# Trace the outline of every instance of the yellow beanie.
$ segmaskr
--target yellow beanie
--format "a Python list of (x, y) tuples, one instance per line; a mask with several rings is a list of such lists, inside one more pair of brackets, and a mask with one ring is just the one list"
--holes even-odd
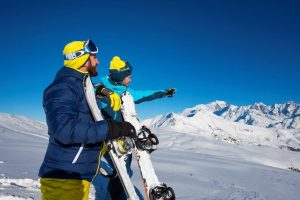
[(125, 67), (126, 63), (119, 58), (121, 57), (115, 56), (114, 56), (110, 63), (110, 70), (115, 70), (119, 71), (121, 68)]
[(126, 77), (130, 75), (131, 75), (132, 71), (133, 70), (131, 64), (130, 66), (129, 62), (125, 62), (118, 57), (119, 56), (114, 56), (110, 63), (109, 74), (109, 78), (116, 83), (122, 83), (122, 82), (124, 79)]
[[(89, 54), (85, 54), (81, 56), (72, 60), (64, 60), (64, 65), (67, 67), (72, 68), (76, 70), (83, 66), (88, 59), (90, 55)], [(84, 45), (84, 41), (74, 41), (69, 43), (64, 47), (63, 51), (63, 55), (69, 54), (83, 49)]]

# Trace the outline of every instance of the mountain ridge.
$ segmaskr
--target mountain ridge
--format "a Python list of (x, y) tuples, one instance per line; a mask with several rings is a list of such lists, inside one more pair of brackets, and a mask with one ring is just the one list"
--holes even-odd
[[(190, 134), (190, 133), (202, 135), (206, 137), (210, 137), (230, 143), (239, 144), (272, 146), (278, 148), (300, 151), (300, 113), (299, 104), (292, 102), (288, 102), (285, 104), (276, 104), (268, 106), (260, 102), (246, 106), (236, 106), (224, 101), (217, 101), (207, 104), (201, 104), (191, 108), (186, 108), (180, 113), (171, 112), (164, 115), (160, 115), (143, 121), (143, 124), (151, 128), (166, 128), (175, 131)], [(47, 126), (45, 122), (41, 122), (21, 116), (4, 113), (0, 113), (0, 133), (6, 130), (11, 130), (17, 132), (38, 134), (47, 136)]]
[(299, 126), (300, 122), (298, 114), (299, 112), (299, 105), (293, 102), (289, 102), (286, 104), (275, 104), (271, 106), (268, 106), (260, 102), (247, 106), (236, 106), (224, 101), (217, 101), (207, 104), (201, 104), (191, 108), (186, 108), (180, 113), (175, 113), (171, 112), (164, 115), (160, 115), (143, 121), (143, 124), (151, 128), (167, 128), (174, 131), (200, 134), (207, 137), (212, 137), (227, 142), (237, 144), (261, 145), (297, 151), (300, 151), (300, 131)]
[(212, 112), (216, 115), (228, 120), (236, 122), (242, 122), (249, 125), (253, 125), (268, 128), (274, 127), (278, 128), (289, 129), (300, 129), (300, 105), (292, 101), (288, 101), (287, 103), (281, 104), (266, 105), (262, 102), (258, 102), (251, 105), (243, 106), (237, 106), (224, 101), (215, 101), (208, 104), (203, 104), (197, 105), (192, 108), (185, 109), (181, 114), (187, 116), (197, 112), (197, 111), (204, 110)]

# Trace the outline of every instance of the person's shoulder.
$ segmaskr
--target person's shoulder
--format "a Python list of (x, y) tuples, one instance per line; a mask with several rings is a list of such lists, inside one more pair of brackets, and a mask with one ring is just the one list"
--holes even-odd
[(82, 83), (82, 80), (78, 79), (75, 77), (70, 76), (63, 79), (63, 81), (67, 84), (71, 84), (72, 85), (76, 83)]
[(99, 83), (103, 83), (102, 84), (109, 82), (108, 77), (109, 76), (103, 76), (99, 78)]
[(83, 86), (83, 81), (76, 78), (77, 77), (69, 76), (65, 76), (65, 77), (54, 80), (52, 84), (47, 88), (46, 89), (45, 91), (54, 91), (59, 92), (57, 91), (64, 93), (70, 93), (68, 92), (74, 93), (77, 95), (79, 95), (81, 90), (82, 90)]
[(81, 83), (83, 81), (79, 81), (77, 78), (70, 76), (69, 77), (65, 77), (54, 81), (53, 84), (54, 85), (64, 85), (70, 87), (75, 87), (79, 84), (77, 83)]

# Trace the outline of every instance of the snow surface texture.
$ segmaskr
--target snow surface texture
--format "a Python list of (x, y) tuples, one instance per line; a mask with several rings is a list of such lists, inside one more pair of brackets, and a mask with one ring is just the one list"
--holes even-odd
[[(292, 147), (296, 149), (299, 145), (299, 130), (296, 126), (269, 128), (247, 125), (243, 122), (234, 122), (235, 120), (216, 115), (213, 110), (202, 110), (188, 117), (186, 112), (179, 114), (172, 114), (168, 117), (160, 117), (145, 121), (147, 125), (152, 125), (153, 132), (157, 134), (160, 140), (158, 150), (152, 153), (151, 157), (159, 179), (174, 188), (177, 199), (188, 200), (238, 200), (242, 199), (251, 200), (280, 200), (284, 199), (295, 200), (300, 198), (300, 173), (287, 168), (300, 169), (300, 152), (284, 150), (280, 148)], [(46, 124), (25, 118), (6, 114), (0, 114), (0, 200), (9, 200), (40, 199), (39, 184), (37, 173), (44, 156), (48, 141)], [(143, 192), (139, 174), (136, 170), (132, 180)], [(94, 190), (92, 187), (90, 199), (96, 199)], [(294, 124), (299, 124), (299, 118), (295, 117)], [(133, 162), (133, 168), (137, 170), (137, 166)], [(198, 117), (197, 123), (194, 117)]]

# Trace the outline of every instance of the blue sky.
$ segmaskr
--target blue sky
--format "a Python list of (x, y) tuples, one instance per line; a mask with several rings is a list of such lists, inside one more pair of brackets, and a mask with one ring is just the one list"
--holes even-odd
[(290, 100), (300, 103), (299, 81), (300, 77), (300, 1), (270, 1), (256, 0), (234, 1), (169, 0), (143, 1), (134, 0), (104, 1), (26, 1), (2, 0), (0, 10), (1, 31), (0, 38), (2, 46), (0, 64), (2, 71), (0, 75), (0, 112), (23, 115), (34, 119), (45, 120), (42, 105), (42, 95), (44, 88), (53, 80), (55, 73), (63, 64), (62, 50), (65, 44), (74, 40), (85, 40), (90, 37), (98, 46), (100, 50), (98, 57), (100, 61), (99, 68), (100, 76), (107, 75), (110, 60), (115, 54), (128, 61), (134, 66), (132, 89), (162, 89), (174, 87), (179, 90), (173, 99), (161, 99), (138, 106), (138, 111), (141, 119), (172, 111), (179, 112), (185, 108), (217, 100), (223, 100), (238, 105), (246, 105), (261, 101), (266, 104), (283, 103)]

